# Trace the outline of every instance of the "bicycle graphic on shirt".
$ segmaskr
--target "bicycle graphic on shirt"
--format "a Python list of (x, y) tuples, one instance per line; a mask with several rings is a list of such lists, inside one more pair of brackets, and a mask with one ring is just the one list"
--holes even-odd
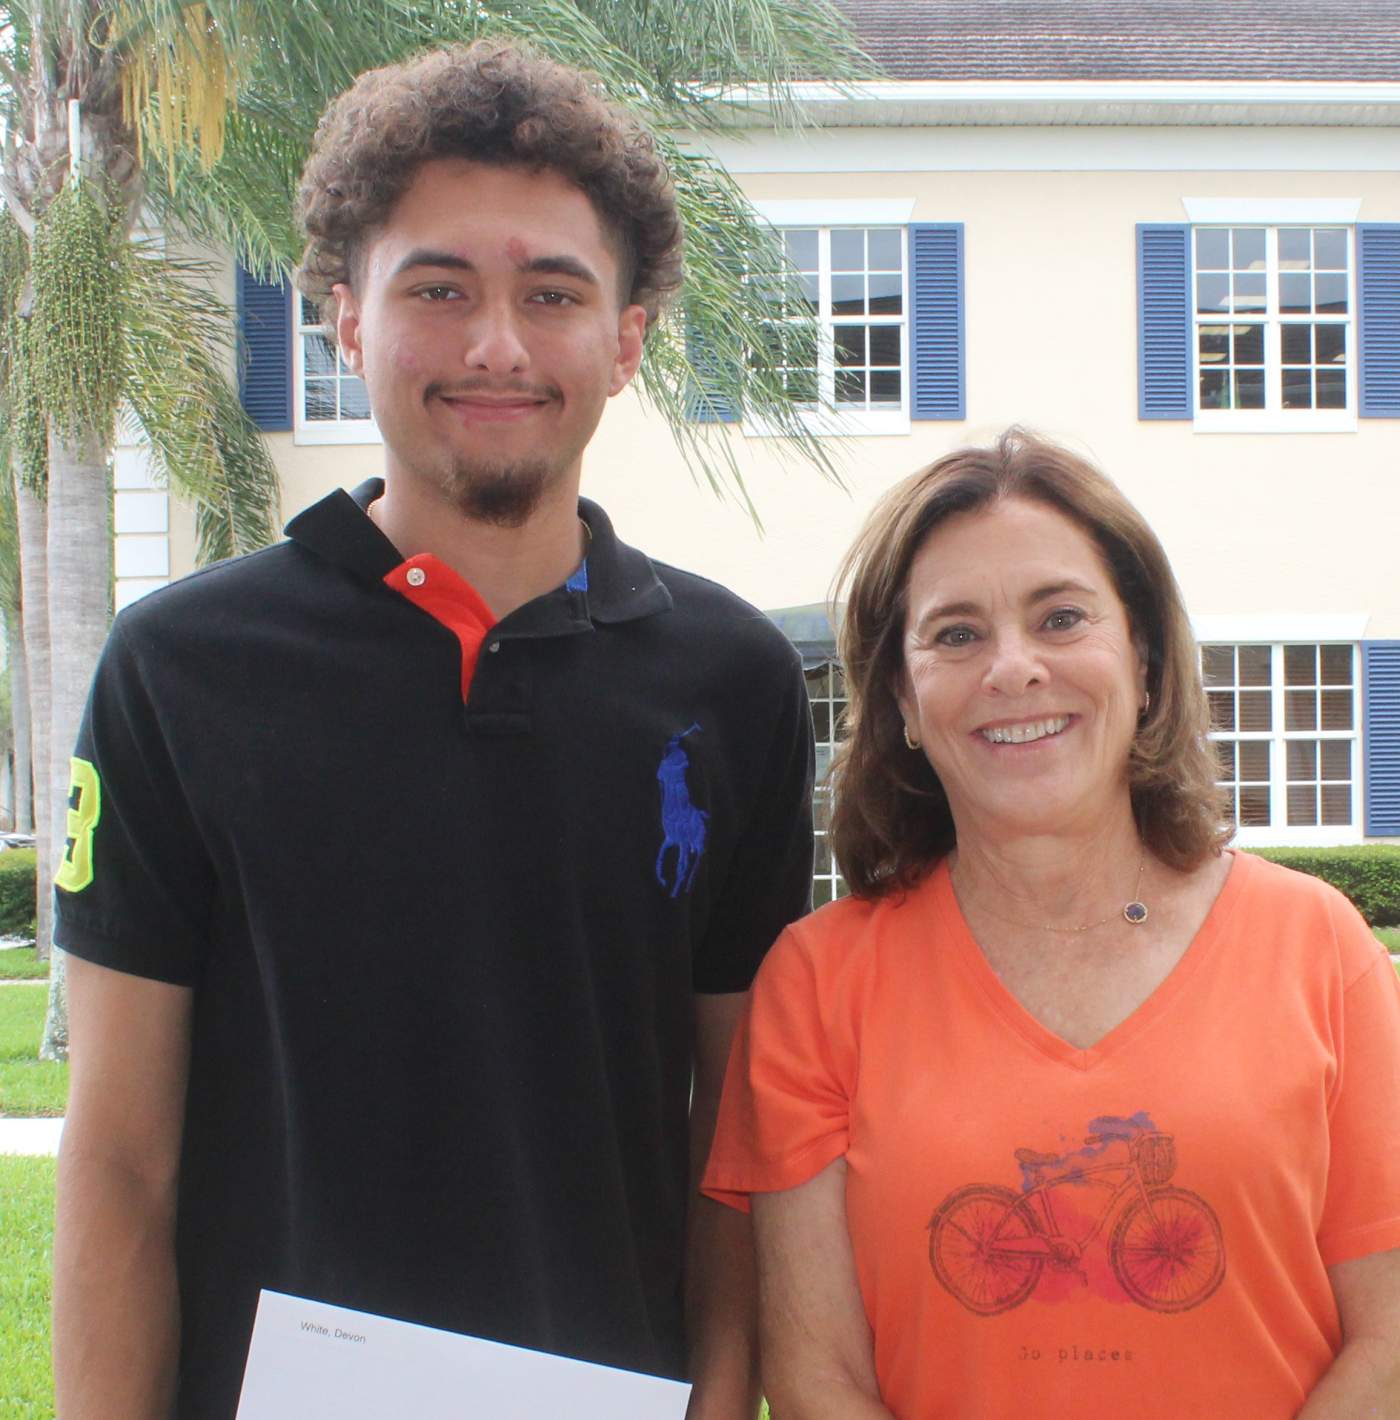
[[(963, 1306), (980, 1315), (994, 1315), (1018, 1306), (1032, 1294), (1046, 1266), (1073, 1271), (1088, 1247), (1116, 1216), (1107, 1243), (1108, 1258), (1119, 1283), (1132, 1301), (1155, 1312), (1180, 1313), (1199, 1305), (1217, 1289), (1226, 1271), (1222, 1231), (1214, 1210), (1198, 1194), (1168, 1183), (1177, 1168), (1173, 1135), (1136, 1127), (1130, 1136), (1097, 1133), (1086, 1136), (1086, 1156), (1094, 1159), (1116, 1144), (1126, 1145), (1125, 1155), (1109, 1162), (1067, 1165), (1063, 1157), (1022, 1148), (1014, 1151), (1025, 1181), (1024, 1192), (993, 1184), (973, 1184), (954, 1191), (941, 1203), (930, 1223), (930, 1262), (939, 1281)], [(1068, 1233), (1060, 1218), (1080, 1210), (1056, 1206), (1058, 1197), (1072, 1188), (1078, 1201), (1087, 1189), (1103, 1192), (1103, 1205), (1087, 1228)]]

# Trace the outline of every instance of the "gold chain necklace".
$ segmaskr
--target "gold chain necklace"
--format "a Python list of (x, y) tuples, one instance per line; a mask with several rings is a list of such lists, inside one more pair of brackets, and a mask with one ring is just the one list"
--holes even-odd
[(1149, 909), (1139, 896), (1145, 867), (1146, 856), (1144, 852), (1140, 858), (1133, 897), (1120, 908), (1090, 923), (1072, 926), (1061, 926), (1053, 924), (1034, 924), (1022, 922), (1007, 917), (991, 909), (983, 909), (999, 920), (1025, 930), (1040, 930), (1060, 934), (1077, 934), (1087, 932), (1103, 926), (1120, 916), (1132, 926), (1139, 926), (1148, 919)]

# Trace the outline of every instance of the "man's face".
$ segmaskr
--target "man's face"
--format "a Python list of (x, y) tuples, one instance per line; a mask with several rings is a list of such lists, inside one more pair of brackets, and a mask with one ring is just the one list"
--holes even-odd
[(439, 158), (422, 165), (383, 225), (370, 237), (353, 287), (338, 284), (337, 336), (349, 368), (363, 376), (386, 447), (388, 477), (418, 480), (445, 496), (466, 515), (508, 526), (522, 525), (546, 491), (577, 483), (583, 453), (609, 397), (625, 387), (640, 363), (646, 318), (642, 307), (622, 305), (618, 256), (587, 196), (557, 173)]

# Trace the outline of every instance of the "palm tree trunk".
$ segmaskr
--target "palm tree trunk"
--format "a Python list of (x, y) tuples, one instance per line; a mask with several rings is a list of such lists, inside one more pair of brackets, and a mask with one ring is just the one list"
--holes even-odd
[(20, 547), (21, 600), (24, 607), (23, 632), (28, 672), (37, 869), (36, 874), (36, 956), (42, 961), (50, 955), (52, 922), (52, 874), (50, 794), (51, 691), (47, 555), (47, 504), (28, 488), (15, 471), (16, 514)]
[(32, 729), (29, 682), (24, 638), (22, 610), (19, 606), (7, 609), (5, 620), (7, 661), (9, 665), (14, 746), (13, 771), (13, 829), (19, 833), (32, 833), (34, 827)]
[[(53, 860), (56, 866), (67, 842), (71, 758), (92, 676), (108, 630), (111, 599), (111, 505), (106, 450), (95, 436), (67, 443), (51, 433), (49, 441), (48, 522), (48, 607), (52, 643), (51, 680), (52, 684), (50, 778)], [(62, 951), (55, 948), (51, 961), (49, 1006), (40, 1054), (43, 1059), (66, 1059), (68, 1035), (66, 983)]]

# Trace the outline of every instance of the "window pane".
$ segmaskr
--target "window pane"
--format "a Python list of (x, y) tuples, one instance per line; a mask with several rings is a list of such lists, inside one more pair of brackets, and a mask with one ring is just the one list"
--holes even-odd
[(308, 376), (334, 374), (336, 367), (336, 354), (328, 339), (320, 333), (307, 333), (303, 337), (305, 372)]
[(901, 400), (901, 375), (899, 371), (874, 371), (870, 378), (871, 402), (879, 404), (899, 404)]
[(891, 315), (902, 314), (902, 282), (900, 276), (893, 274), (886, 275), (872, 275), (869, 279), (869, 309), (872, 314)]
[(864, 289), (864, 278), (860, 276), (833, 276), (832, 281), (832, 303), (833, 315), (859, 315), (865, 313)]
[(1279, 262), (1281, 270), (1307, 269), (1311, 263), (1311, 230), (1306, 228), (1281, 228), (1278, 235)]
[(1284, 408), (1309, 409), (1313, 407), (1312, 390), (1312, 373), (1310, 369), (1284, 369), (1282, 376), (1282, 404)]
[(1326, 690), (1321, 692), (1322, 710), (1322, 728), (1326, 730), (1345, 730), (1353, 727), (1353, 693), (1349, 690)]
[(1239, 648), (1239, 672), (1241, 685), (1257, 686), (1269, 686), (1272, 682), (1272, 661), (1271, 648), (1266, 645), (1246, 645)]
[(1352, 676), (1353, 656), (1351, 647), (1343, 645), (1326, 645), (1321, 648), (1321, 661), (1322, 683), (1328, 685), (1343, 685), (1350, 686), (1353, 682)]
[(799, 270), (805, 272), (814, 272), (818, 270), (819, 256), (819, 233), (814, 229), (789, 229), (784, 232), (784, 247), (789, 260)]
[(816, 369), (803, 368), (786, 371), (784, 375), (784, 387), (788, 396), (801, 403), (814, 404), (818, 403), (818, 379)]
[(1198, 270), (1223, 270), (1229, 268), (1229, 232), (1225, 229), (1197, 229), (1196, 234), (1196, 266)]
[(1346, 371), (1328, 368), (1318, 370), (1316, 376), (1317, 408), (1346, 408)]
[(1286, 705), (1285, 730), (1290, 731), (1305, 731), (1318, 729), (1316, 691), (1286, 691)]
[(300, 325), (316, 325), (321, 324), (320, 315), (313, 301), (304, 295), (300, 295), (299, 299)]
[(800, 294), (802, 303), (806, 306), (808, 312), (814, 314), (818, 311), (819, 303), (819, 276), (815, 274), (804, 274), (800, 279)]
[(829, 879), (818, 877), (813, 880), (812, 891), (812, 901), (814, 909), (823, 906), (832, 900), (832, 885)]
[(1325, 780), (1349, 780), (1351, 776), (1351, 742), (1344, 740), (1326, 740), (1321, 742), (1321, 777)]
[(1236, 275), (1233, 280), (1234, 310), (1238, 313), (1264, 311), (1266, 302), (1266, 277), (1262, 272), (1257, 274)]
[(1281, 360), (1284, 365), (1308, 365), (1312, 364), (1313, 326), (1305, 324), (1289, 324), (1281, 327)]
[(1236, 729), (1235, 716), (1235, 697), (1233, 692), (1208, 692), (1211, 729), (1218, 731), (1232, 731)]
[(836, 381), (835, 396), (837, 404), (864, 404), (866, 397), (866, 378), (863, 371), (841, 369), (836, 372)]
[(1228, 373), (1222, 369), (1218, 371), (1202, 370), (1200, 374), (1200, 404), (1202, 408), (1230, 408)]
[(1315, 825), (1317, 821), (1317, 790), (1315, 785), (1291, 785), (1287, 788), (1287, 821), (1290, 826), (1308, 826)]
[(1225, 275), (1202, 275), (1197, 276), (1197, 311), (1204, 314), (1224, 313), (1229, 310), (1229, 278)]
[(1272, 699), (1269, 691), (1242, 691), (1239, 696), (1240, 706), (1240, 729), (1247, 731), (1272, 731)]
[(1207, 686), (1232, 684), (1234, 679), (1234, 648), (1229, 645), (1203, 645), (1201, 648), (1203, 680)]
[(1229, 359), (1229, 329), (1224, 326), (1200, 326), (1198, 332), (1198, 348), (1201, 365), (1216, 364), (1227, 364)]
[(347, 377), (340, 382), (341, 414), (342, 419), (368, 420), (371, 414), (366, 385), (358, 377)]
[(1233, 266), (1235, 270), (1250, 270), (1263, 271), (1265, 264), (1265, 228), (1235, 228), (1233, 232)]
[(830, 703), (825, 701), (813, 701), (811, 707), (814, 739), (818, 742), (831, 740)]
[(1286, 314), (1295, 313), (1310, 313), (1312, 309), (1312, 280), (1308, 274), (1290, 274), (1286, 273), (1279, 276), (1279, 299), (1281, 312)]
[(1271, 818), (1270, 801), (1270, 791), (1265, 785), (1242, 787), (1239, 794), (1239, 821), (1242, 826), (1268, 826)]
[(1262, 370), (1236, 371), (1234, 384), (1235, 406), (1244, 409), (1265, 408), (1264, 374)]
[(335, 381), (331, 379), (307, 379), (305, 383), (305, 418), (309, 421), (325, 421), (334, 420), (336, 416)]
[(1284, 648), (1285, 685), (1315, 685), (1317, 681), (1317, 647), (1313, 645), (1289, 645)]
[(847, 229), (831, 231), (831, 259), (833, 271), (862, 271), (865, 267), (865, 229)]
[(830, 874), (832, 866), (832, 858), (829, 838), (824, 834), (820, 834), (815, 837), (814, 844), (814, 873), (819, 874)]
[(869, 269), (873, 270), (888, 271), (902, 271), (902, 252), (904, 238), (902, 232), (892, 229), (875, 229), (868, 232)]
[(1236, 752), (1236, 745), (1234, 741), (1223, 740), (1213, 742), (1218, 762), (1218, 773), (1220, 780), (1230, 782), (1234, 780), (1235, 774)]
[(835, 361), (838, 366), (861, 366), (865, 364), (866, 337), (866, 328), (862, 326), (837, 326), (834, 330), (834, 343)]
[(1270, 743), (1266, 741), (1240, 741), (1239, 748), (1240, 781), (1267, 783), (1270, 777)]
[(1317, 776), (1317, 742), (1308, 740), (1291, 740), (1286, 743), (1287, 766), (1287, 775), (1290, 780), (1314, 780)]
[(1315, 337), (1316, 364), (1345, 364), (1346, 326), (1339, 324), (1319, 324), (1313, 328)]
[(1264, 361), (1264, 327), (1260, 325), (1237, 325), (1233, 327), (1233, 344), (1234, 364), (1239, 365), (1262, 365)]
[(1322, 824), (1329, 826), (1342, 826), (1349, 825), (1352, 819), (1351, 798), (1351, 787), (1347, 785), (1324, 785), (1321, 790), (1322, 816)]
[(1345, 314), (1348, 308), (1347, 297), (1347, 276), (1343, 273), (1320, 273), (1315, 278), (1315, 308), (1318, 314)]
[(898, 366), (900, 362), (900, 326), (874, 326), (868, 330), (869, 352), (869, 362), (873, 365)]
[(1317, 229), (1314, 234), (1314, 266), (1319, 269), (1332, 270), (1345, 270), (1347, 266), (1347, 234), (1345, 229)]

